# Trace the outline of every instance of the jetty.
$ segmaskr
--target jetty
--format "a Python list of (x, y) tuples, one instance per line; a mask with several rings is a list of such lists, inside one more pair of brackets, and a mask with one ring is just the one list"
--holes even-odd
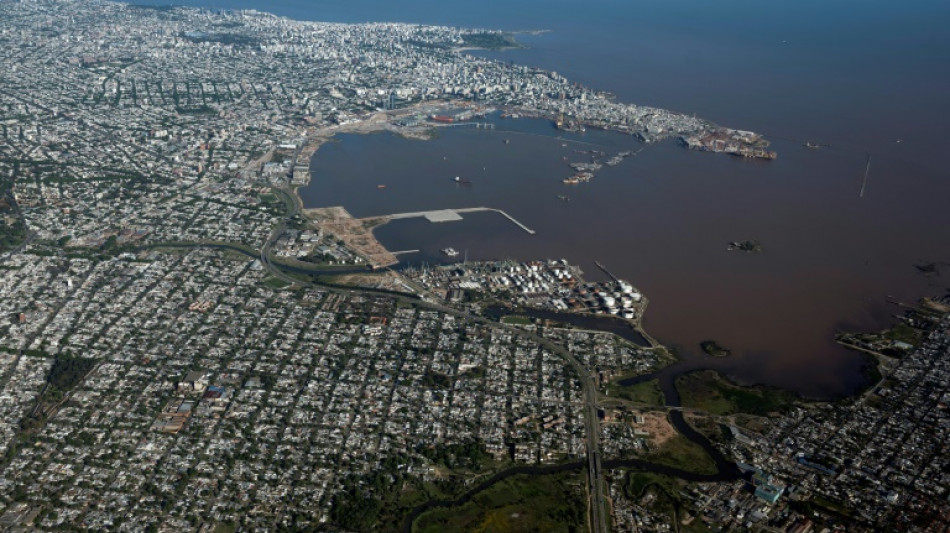
[(616, 282), (618, 282), (622, 281), (621, 279), (614, 275), (602, 264), (598, 261), (595, 260), (594, 262), (597, 267), (601, 270), (608, 276)]
[(865, 171), (861, 189), (859, 194), (859, 198), (863, 198), (866, 188), (870, 166), (871, 157), (869, 153), (867, 157), (866, 169)]
[(536, 232), (525, 225), (503, 210), (489, 207), (472, 207), (470, 208), (448, 209), (402, 213), (388, 215), (385, 217), (391, 220), (414, 218), (426, 218), (429, 222), (438, 223), (463, 220), (462, 213), (484, 212), (489, 211), (499, 213), (527, 233), (534, 236)]

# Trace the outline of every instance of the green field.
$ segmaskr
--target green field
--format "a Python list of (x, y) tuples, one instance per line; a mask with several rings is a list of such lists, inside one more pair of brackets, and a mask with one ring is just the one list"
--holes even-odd
[(266, 204), (270, 204), (279, 203), (280, 199), (275, 195), (270, 193), (259, 194), (258, 198), (260, 202)]
[(412, 529), (416, 533), (467, 532), (494, 533), (521, 532), (581, 532), (585, 530), (586, 503), (581, 475), (577, 473), (562, 473), (551, 475), (532, 476), (522, 475), (514, 476), (496, 484), (475, 496), (468, 502), (459, 506), (432, 510), (420, 516), (415, 522)]
[(485, 49), (490, 50), (501, 50), (513, 48), (523, 48), (523, 45), (517, 41), (513, 35), (506, 33), (483, 32), (483, 33), (462, 34), (462, 36), (465, 46)]
[(608, 384), (607, 389), (608, 397), (613, 398), (618, 398), (641, 404), (652, 405), (664, 405), (665, 401), (657, 380), (655, 379), (629, 386), (623, 386), (619, 384), (619, 379)]
[(653, 487), (660, 489), (669, 494), (678, 494), (680, 482), (673, 478), (660, 474), (650, 472), (630, 471), (627, 476), (624, 489), (627, 497), (635, 500), (641, 498), (645, 493), (648, 488)]
[(919, 345), (923, 337), (924, 332), (922, 330), (914, 328), (903, 322), (898, 322), (894, 327), (884, 332), (885, 338), (897, 342), (904, 342), (915, 346)]
[(717, 472), (714, 461), (701, 447), (679, 434), (677, 434), (661, 445), (646, 458), (652, 462), (669, 466), (683, 470), (703, 474), (712, 474)]
[(291, 284), (285, 280), (272, 276), (268, 276), (263, 282), (266, 286), (276, 290), (282, 289), (287, 287)]
[(683, 407), (699, 409), (715, 415), (727, 415), (741, 413), (764, 416), (774, 412), (784, 412), (795, 404), (794, 394), (777, 389), (762, 386), (744, 387), (733, 384), (714, 371), (707, 370), (688, 373), (677, 378), (676, 387), (680, 394)]
[(532, 323), (532, 319), (528, 317), (517, 315), (509, 315), (502, 318), (501, 321), (506, 324), (517, 325), (529, 325)]

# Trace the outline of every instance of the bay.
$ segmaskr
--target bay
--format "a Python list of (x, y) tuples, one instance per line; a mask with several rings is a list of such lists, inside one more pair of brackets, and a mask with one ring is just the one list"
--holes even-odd
[[(939, 1), (802, 2), (765, 4), (744, 0), (713, 3), (692, 0), (588, 2), (524, 0), (456, 3), (431, 0), (380, 1), (227, 0), (209, 5), (228, 9), (252, 8), (294, 18), (339, 22), (396, 21), (516, 30), (551, 30), (539, 35), (519, 35), (529, 49), (477, 54), (553, 70), (583, 84), (614, 93), (621, 100), (694, 114), (727, 126), (758, 131), (771, 138), (780, 158), (767, 163), (685, 151), (669, 142), (652, 146), (617, 167), (600, 171), (593, 182), (567, 191), (559, 181), (567, 175), (562, 156), (573, 157), (574, 145), (564, 149), (548, 124), (531, 121), (498, 125), (517, 132), (452, 130), (427, 143), (384, 135), (346, 136), (321, 148), (312, 162), (313, 184), (301, 192), (308, 206), (344, 205), (357, 216), (474, 205), (502, 208), (538, 232), (533, 238), (494, 214), (469, 215), (463, 222), (435, 225), (419, 220), (400, 221), (379, 229), (377, 235), (390, 249), (423, 249), (412, 261), (437, 261), (443, 245), (468, 251), (469, 259), (563, 257), (580, 264), (595, 278), (594, 258), (643, 289), (651, 300), (645, 328), (698, 367), (711, 363), (743, 382), (778, 385), (818, 398), (851, 393), (863, 384), (866, 359), (831, 342), (836, 329), (879, 329), (899, 310), (885, 302), (888, 295), (907, 302), (946, 290), (947, 277), (922, 277), (913, 265), (950, 259), (950, 178), (942, 144), (950, 108), (950, 5)], [(629, 137), (592, 133), (580, 140), (615, 150), (641, 147)], [(733, 357), (708, 363), (699, 354), (698, 342), (711, 337), (733, 351)], [(758, 238), (766, 249), (762, 255), (726, 253), (728, 240)], [(859, 195), (867, 155), (872, 161), (868, 187), (863, 199)], [(449, 182), (457, 174), (473, 181), (472, 188), (459, 188)], [(831, 146), (816, 150), (801, 146), (806, 141)], [(189, 0), (184, 4), (208, 6), (209, 2)]]

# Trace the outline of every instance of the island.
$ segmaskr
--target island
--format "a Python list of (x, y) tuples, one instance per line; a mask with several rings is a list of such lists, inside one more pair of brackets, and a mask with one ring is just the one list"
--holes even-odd
[(750, 253), (760, 253), (764, 250), (762, 246), (757, 240), (743, 240), (741, 241), (733, 241), (728, 244), (727, 249), (729, 251), (738, 251)]
[(700, 343), (700, 347), (705, 354), (715, 357), (726, 357), (732, 354), (729, 349), (723, 347), (713, 340), (707, 340)]

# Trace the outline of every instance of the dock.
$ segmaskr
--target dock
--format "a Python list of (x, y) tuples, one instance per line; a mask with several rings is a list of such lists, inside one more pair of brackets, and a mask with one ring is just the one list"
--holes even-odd
[(601, 270), (613, 280), (616, 282), (620, 282), (621, 280), (610, 272), (605, 266), (598, 261), (595, 260), (594, 262), (597, 267)]
[(412, 218), (425, 218), (431, 222), (436, 223), (448, 222), (462, 220), (462, 213), (484, 212), (489, 211), (499, 213), (527, 233), (534, 236), (537, 233), (519, 221), (503, 210), (489, 207), (470, 207), (472, 208), (449, 209), (402, 213), (387, 215), (387, 218), (392, 220)]
[(861, 189), (859, 194), (859, 198), (863, 198), (868, 180), (868, 176), (870, 167), (871, 157), (869, 153), (867, 157), (866, 169), (865, 171)]

